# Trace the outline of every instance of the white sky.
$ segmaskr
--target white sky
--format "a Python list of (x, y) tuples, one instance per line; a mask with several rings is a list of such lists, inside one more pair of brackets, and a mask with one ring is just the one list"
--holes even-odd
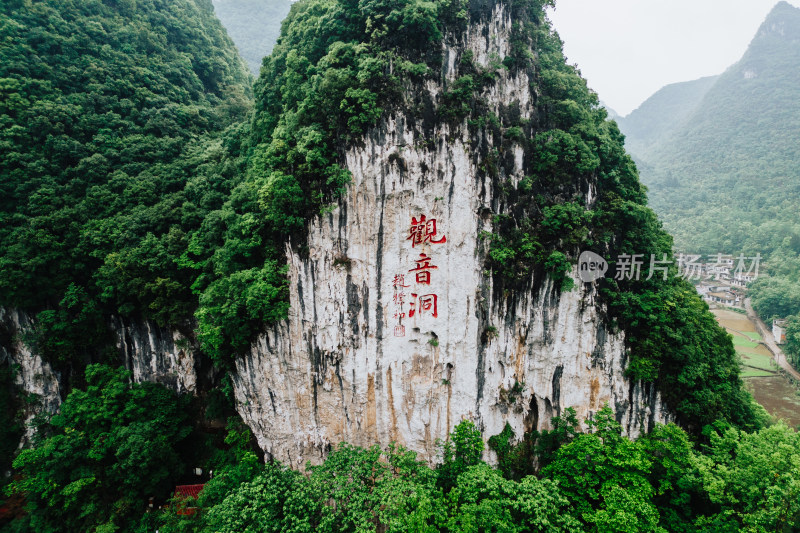
[[(583, 75), (605, 104), (623, 116), (628, 114), (658, 89), (670, 83), (691, 80), (720, 73), (740, 59), (761, 23), (778, 0), (556, 0), (556, 10), (550, 10), (549, 16), (564, 43), (568, 63), (577, 64)], [(791, 5), (800, 6), (800, 0), (790, 0)]]

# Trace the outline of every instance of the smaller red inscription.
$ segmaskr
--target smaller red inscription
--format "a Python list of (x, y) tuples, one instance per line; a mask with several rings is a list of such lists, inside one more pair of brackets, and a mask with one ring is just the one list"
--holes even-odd
[(406, 285), (405, 282), (404, 278), (404, 274), (398, 274), (394, 276), (393, 285), (395, 289), (403, 287), (408, 287), (411, 285)]
[(404, 292), (395, 292), (393, 296), (393, 302), (397, 305), (401, 307), (405, 301), (405, 296), (406, 296)]

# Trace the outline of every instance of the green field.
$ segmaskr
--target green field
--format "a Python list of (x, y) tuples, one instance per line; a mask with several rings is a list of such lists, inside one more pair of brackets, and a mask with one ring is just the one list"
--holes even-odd
[[(765, 353), (763, 346), (759, 346), (755, 343), (744, 341), (741, 344), (736, 342), (736, 337), (734, 337), (734, 343), (742, 360), (742, 377), (756, 377), (774, 375), (775, 369), (772, 356)], [(756, 346), (748, 346), (752, 344)]]
[(742, 366), (741, 377), (763, 377), (775, 375), (776, 370), (772, 361), (772, 356), (767, 351), (765, 347), (759, 342), (762, 337), (757, 333), (753, 331), (745, 331), (733, 330), (727, 327), (727, 331), (732, 335), (733, 343), (736, 349), (737, 353), (741, 358)]
[(737, 335), (733, 335), (733, 343), (735, 347), (740, 348), (753, 348), (758, 347), (759, 343), (755, 341), (747, 340), (742, 337)]
[(747, 366), (743, 365), (740, 374), (741, 378), (764, 377), (775, 376), (775, 373), (769, 371), (757, 369)]

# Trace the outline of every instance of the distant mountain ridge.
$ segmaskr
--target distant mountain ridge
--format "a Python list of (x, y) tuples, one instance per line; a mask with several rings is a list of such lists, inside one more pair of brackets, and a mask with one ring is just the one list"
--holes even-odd
[(289, 0), (213, 0), (214, 9), (240, 53), (247, 63), (252, 73), (257, 77), (260, 69), (262, 58), (270, 54), (279, 36), (282, 22), (286, 17), (293, 2)]
[[(649, 112), (646, 105), (621, 121), (621, 127), (634, 154), (645, 163), (642, 167), (642, 179), (649, 187), (652, 204), (676, 239), (676, 246), (711, 252), (718, 249), (733, 251), (761, 246), (762, 239), (755, 241), (750, 238), (751, 232), (765, 224), (783, 224), (769, 234), (790, 236), (794, 233), (800, 196), (800, 41), (800, 9), (780, 1), (768, 15), (741, 60), (717, 77), (666, 87), (647, 101), (662, 114)], [(677, 119), (666, 116), (667, 106), (655, 106), (666, 95), (681, 93), (685, 97), (674, 106), (680, 110), (692, 107), (692, 99), (702, 92), (702, 98), (676, 129), (669, 130)], [(637, 128), (649, 122), (650, 128)], [(711, 84), (703, 93), (703, 84)]]
[[(619, 121), (622, 130), (627, 136), (627, 145), (636, 157), (642, 180), (649, 187), (651, 204), (675, 239), (676, 249), (689, 253), (712, 254), (722, 252), (761, 258), (761, 277), (747, 289), (754, 307), (764, 319), (787, 318), (787, 342), (783, 349), (794, 366), (800, 368), (800, 47), (800, 9), (781, 1), (772, 10), (760, 27), (742, 58), (718, 77), (665, 87), (629, 116)], [(677, 99), (669, 106), (663, 101), (671, 94)], [(690, 108), (690, 112), (681, 118), (681, 112)]]
[(719, 76), (709, 76), (695, 80), (670, 84), (657, 91), (636, 109), (625, 117), (615, 117), (621, 130), (626, 136), (628, 149), (638, 157), (645, 157), (649, 149), (680, 127), (698, 106), (708, 91), (717, 80)]

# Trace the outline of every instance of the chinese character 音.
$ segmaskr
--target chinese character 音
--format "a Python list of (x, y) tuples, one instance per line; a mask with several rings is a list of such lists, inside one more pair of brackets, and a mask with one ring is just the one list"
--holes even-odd
[(430, 264), (431, 258), (422, 252), (420, 258), (415, 260), (417, 266), (408, 272), (416, 272), (416, 282), (422, 284), (426, 284), (430, 285), (431, 274), (430, 270), (434, 269), (438, 269), (438, 267)]

